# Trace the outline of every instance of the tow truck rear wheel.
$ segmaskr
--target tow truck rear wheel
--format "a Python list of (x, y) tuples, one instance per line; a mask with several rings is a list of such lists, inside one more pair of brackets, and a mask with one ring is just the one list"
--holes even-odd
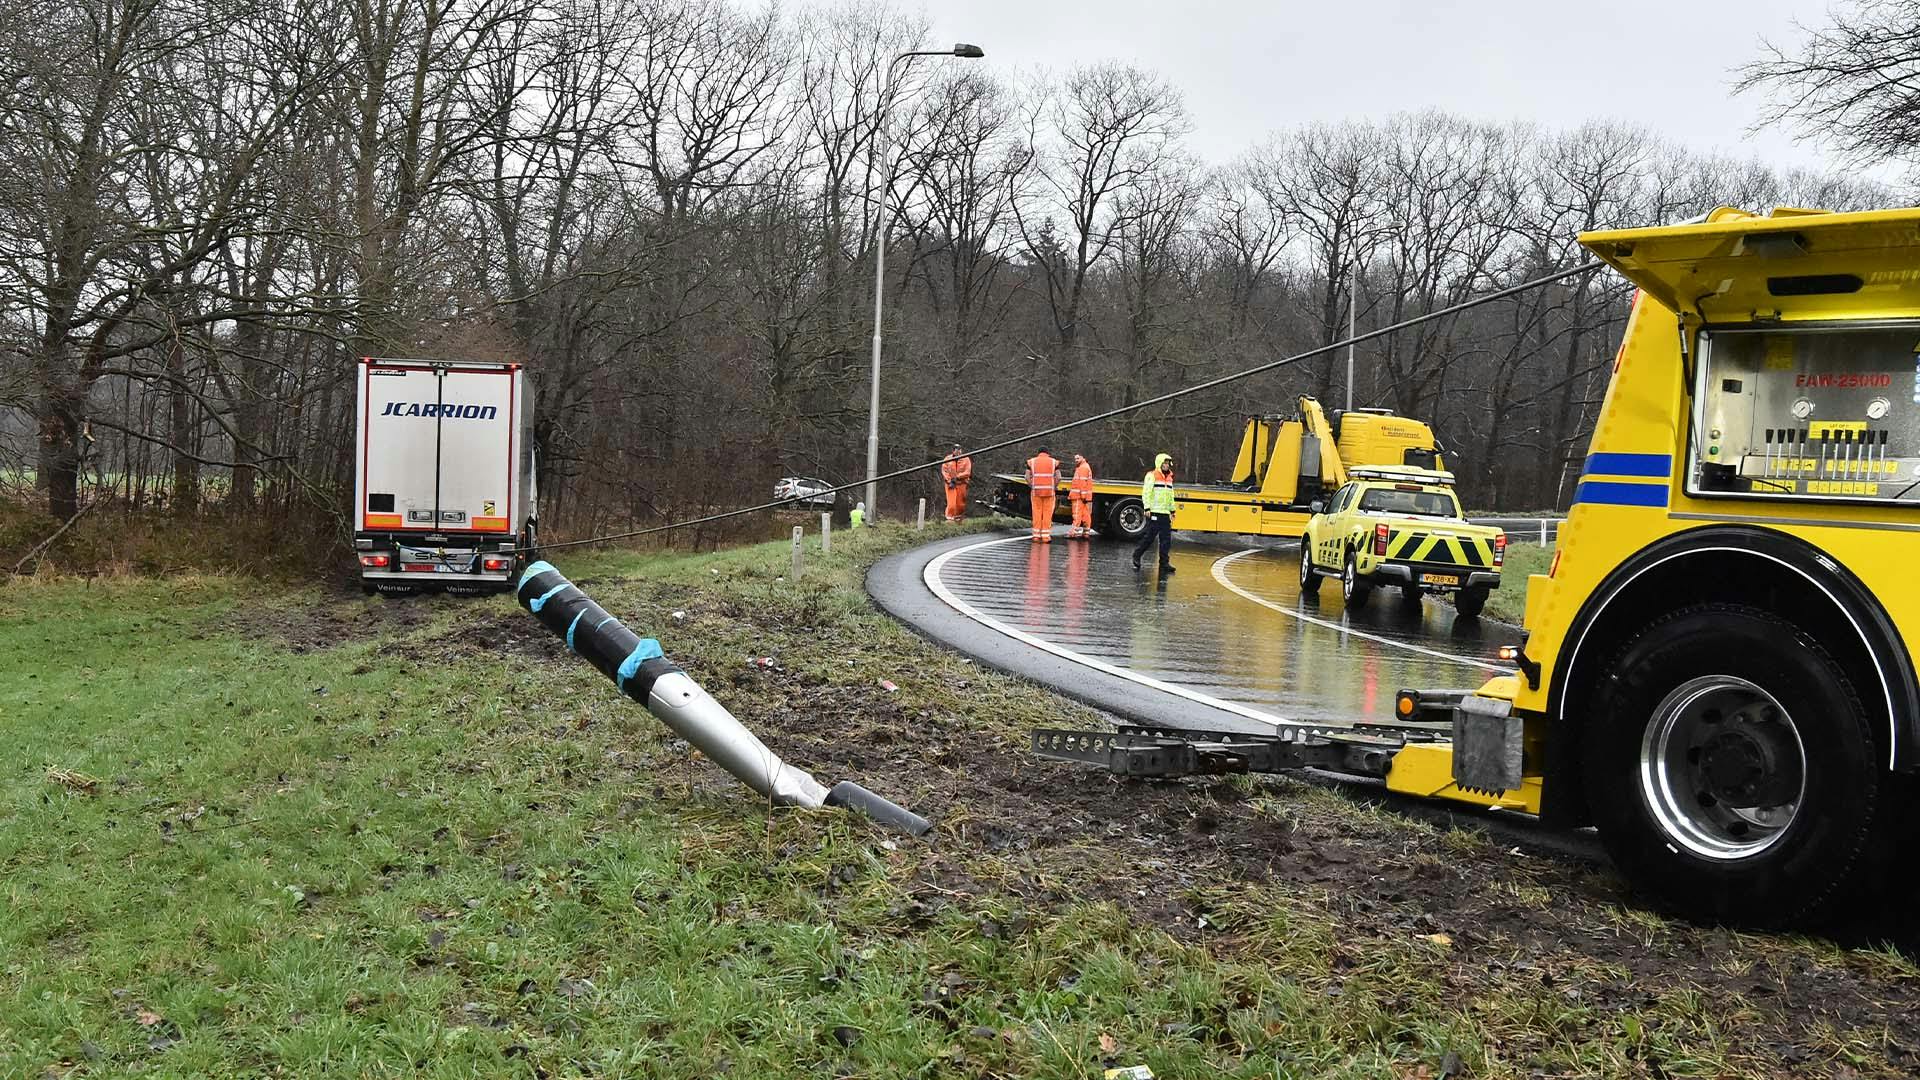
[(1772, 613), (1747, 605), (1709, 604), (1680, 609), (1649, 624), (1631, 639), (1607, 669), (1583, 732), (1582, 760), (1594, 821), (1614, 862), (1633, 885), (1688, 918), (1766, 927), (1833, 919), (1876, 890), (1900, 813), (1896, 788), (1870, 717), (1844, 671), (1818, 643)]
[(1136, 541), (1146, 532), (1147, 516), (1143, 502), (1138, 498), (1122, 498), (1113, 504), (1106, 516), (1107, 532), (1111, 535), (1127, 541)]
[(1360, 577), (1357, 570), (1357, 559), (1355, 553), (1349, 548), (1342, 572), (1342, 593), (1345, 604), (1348, 608), (1357, 608), (1364, 607), (1371, 593), (1371, 584)]
[(1302, 597), (1317, 597), (1320, 585), (1320, 575), (1316, 572), (1312, 558), (1312, 546), (1309, 538), (1303, 535), (1300, 541), (1300, 575), (1299, 586)]
[(1454, 597), (1455, 608), (1460, 616), (1468, 618), (1477, 618), (1481, 613), (1489, 596), (1489, 589), (1484, 586), (1462, 588)]

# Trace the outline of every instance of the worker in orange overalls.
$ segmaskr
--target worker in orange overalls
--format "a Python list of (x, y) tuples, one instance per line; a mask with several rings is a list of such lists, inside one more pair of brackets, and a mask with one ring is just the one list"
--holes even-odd
[(1093, 534), (1092, 523), (1093, 491), (1093, 470), (1084, 455), (1074, 454), (1075, 468), (1072, 478), (1069, 495), (1072, 515), (1072, 523), (1068, 536), (1072, 538), (1091, 538)]
[(961, 445), (955, 443), (941, 466), (941, 474), (945, 484), (947, 501), (944, 519), (950, 523), (962, 520), (966, 510), (966, 498), (972, 470), (971, 458), (964, 455)]
[(1054, 510), (1058, 491), (1059, 465), (1043, 446), (1026, 464), (1026, 479), (1030, 488), (1032, 512), (1032, 540), (1036, 542), (1050, 542)]

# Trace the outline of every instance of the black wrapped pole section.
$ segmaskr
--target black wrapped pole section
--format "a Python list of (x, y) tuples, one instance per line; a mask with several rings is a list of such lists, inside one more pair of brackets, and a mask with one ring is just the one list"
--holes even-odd
[(586, 596), (547, 561), (535, 561), (523, 572), (517, 591), (518, 602), (632, 699), (719, 765), (776, 803), (813, 808), (829, 805), (858, 811), (914, 836), (930, 831), (932, 823), (847, 780), (827, 789), (806, 772), (788, 765), (686, 674), (666, 659), (656, 639), (640, 637)]

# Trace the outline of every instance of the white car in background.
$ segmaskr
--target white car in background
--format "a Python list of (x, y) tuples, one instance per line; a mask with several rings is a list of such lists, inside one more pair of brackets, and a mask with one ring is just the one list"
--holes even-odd
[(799, 505), (808, 506), (832, 507), (836, 496), (830, 492), (834, 485), (816, 478), (787, 477), (781, 479), (774, 484), (773, 495), (774, 500), (800, 499)]

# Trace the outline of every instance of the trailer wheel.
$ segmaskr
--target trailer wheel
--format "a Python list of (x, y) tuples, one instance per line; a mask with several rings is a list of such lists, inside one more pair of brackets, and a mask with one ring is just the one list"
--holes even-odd
[(1346, 606), (1351, 609), (1364, 607), (1371, 593), (1371, 584), (1358, 576), (1356, 554), (1349, 548), (1345, 561), (1342, 576), (1342, 595)]
[(1595, 823), (1613, 860), (1632, 885), (1688, 918), (1771, 927), (1833, 918), (1863, 897), (1872, 896), (1891, 845), (1902, 790), (1888, 771), (1870, 718), (1846, 673), (1817, 642), (1767, 611), (1746, 605), (1708, 604), (1680, 609), (1642, 628), (1607, 669), (1583, 732), (1582, 765)]
[(1317, 597), (1321, 581), (1320, 575), (1316, 572), (1311, 552), (1313, 548), (1308, 538), (1303, 535), (1300, 542), (1301, 559), (1300, 564), (1300, 592), (1303, 597)]
[(1122, 498), (1114, 503), (1106, 517), (1108, 533), (1123, 540), (1136, 541), (1145, 534), (1149, 517), (1140, 498)]
[(1485, 586), (1476, 586), (1462, 589), (1454, 595), (1454, 603), (1459, 616), (1466, 618), (1476, 618), (1481, 614), (1491, 591)]

